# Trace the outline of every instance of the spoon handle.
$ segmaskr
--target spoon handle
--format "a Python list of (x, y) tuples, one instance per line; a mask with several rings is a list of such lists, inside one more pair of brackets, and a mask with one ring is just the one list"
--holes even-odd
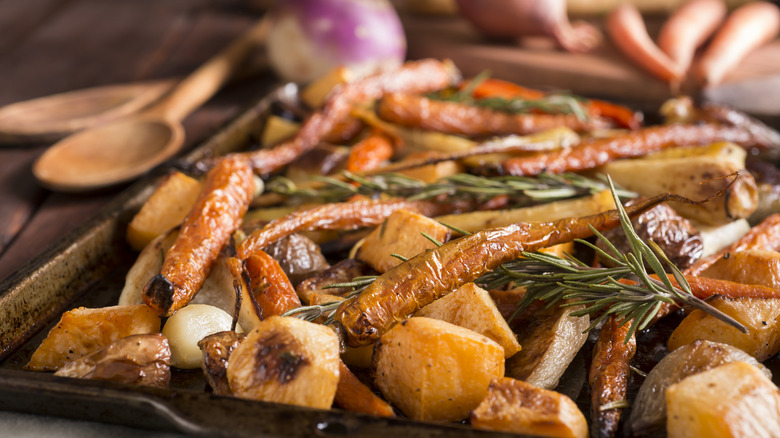
[(269, 21), (264, 18), (254, 25), (238, 39), (221, 52), (214, 56), (179, 83), (170, 93), (150, 109), (144, 113), (149, 114), (158, 114), (171, 121), (181, 121), (189, 114), (203, 104), (218, 91), (231, 75), (244, 60), (251, 50), (263, 42), (267, 33)]

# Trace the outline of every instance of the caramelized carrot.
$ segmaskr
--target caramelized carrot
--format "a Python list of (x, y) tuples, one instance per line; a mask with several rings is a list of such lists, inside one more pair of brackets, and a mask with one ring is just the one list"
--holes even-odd
[(392, 406), (377, 396), (353, 374), (349, 368), (340, 359), (339, 364), (339, 378), (334, 403), (343, 408), (350, 411), (385, 417), (394, 417), (395, 415)]
[(705, 51), (694, 67), (694, 74), (701, 83), (708, 85), (720, 84), (726, 74), (736, 67), (743, 57), (752, 51), (774, 39), (780, 30), (780, 9), (771, 3), (758, 1), (745, 4), (732, 12)]
[(347, 160), (346, 169), (351, 172), (363, 172), (376, 169), (392, 158), (394, 150), (391, 141), (385, 136), (378, 133), (374, 133), (351, 147), (349, 156)]
[(513, 114), (457, 102), (435, 100), (417, 95), (394, 93), (385, 96), (378, 104), (377, 113), (381, 118), (394, 123), (452, 134), (475, 136), (510, 134), (531, 134), (562, 126), (581, 132), (609, 126), (603, 120), (581, 118), (574, 114)]
[(301, 306), (300, 300), (293, 286), (277, 261), (262, 250), (258, 250), (246, 259), (243, 266), (249, 281), (247, 285), (254, 299), (256, 310), (260, 319), (265, 319), (271, 316), (278, 316), (288, 311)]
[(763, 138), (744, 128), (711, 124), (679, 124), (654, 126), (607, 138), (601, 138), (585, 141), (574, 147), (564, 150), (547, 152), (525, 157), (517, 157), (506, 160), (498, 169), (499, 173), (511, 175), (536, 175), (543, 172), (558, 173), (591, 169), (600, 166), (616, 159), (642, 156), (670, 147), (709, 144), (720, 141), (729, 141), (747, 148), (758, 146), (767, 148), (772, 146), (763, 144)]
[(636, 7), (628, 3), (622, 3), (609, 14), (606, 20), (606, 29), (616, 47), (626, 56), (636, 64), (655, 76), (667, 82), (678, 84), (682, 81), (684, 74), (683, 69), (666, 55), (652, 40), (648, 34), (641, 15)]
[(361, 227), (378, 225), (393, 212), (400, 209), (404, 209), (430, 216), (438, 215), (453, 211), (457, 206), (453, 204), (438, 203), (427, 201), (415, 201), (395, 200), (378, 202), (372, 201), (358, 201), (342, 203), (327, 204), (308, 210), (294, 212), (282, 218), (272, 221), (262, 228), (254, 232), (238, 245), (237, 252), (240, 259), (244, 260), (252, 254), (270, 244), (298, 231), (318, 229), (322, 230), (345, 229), (355, 229)]
[[(537, 90), (531, 89), (506, 81), (489, 78), (482, 81), (474, 90), (472, 95), (476, 98), (484, 98), (499, 97), (507, 99), (513, 99), (517, 98), (529, 100), (537, 100), (545, 97), (546, 93)], [(633, 111), (627, 107), (599, 100), (588, 100), (586, 104), (589, 115), (593, 117), (602, 117), (607, 118), (613, 121), (619, 126), (631, 129), (638, 129), (642, 123), (641, 113)]]
[(665, 22), (659, 32), (658, 39), (658, 45), (662, 51), (668, 55), (671, 60), (681, 67), (682, 71), (687, 71), (691, 64), (696, 51), (715, 31), (725, 18), (727, 10), (724, 0), (689, 0), (673, 13), (671, 17)]
[[(342, 304), (335, 313), (335, 326), (342, 331), (346, 342), (352, 346), (367, 345), (377, 340), (394, 325), (429, 303), (507, 262), (516, 259), (525, 251), (532, 251), (557, 244), (592, 235), (592, 227), (601, 231), (615, 227), (620, 223), (615, 209), (597, 215), (540, 223), (518, 223), (503, 227), (480, 231), (449, 242), (439, 247), (421, 254), (399, 265), (383, 274), (358, 295)], [(668, 194), (654, 197), (626, 208), (627, 213), (632, 217), (662, 202), (673, 200), (688, 201), (683, 198)]]
[(248, 160), (255, 174), (267, 174), (277, 170), (313, 148), (329, 133), (337, 129), (340, 123), (346, 119), (355, 103), (378, 98), (388, 93), (398, 92), (423, 93), (445, 88), (460, 80), (460, 75), (451, 62), (429, 59), (406, 63), (397, 70), (382, 72), (345, 85), (331, 96), (323, 109), (312, 114), (304, 123), (300, 130), (292, 140), (271, 148), (240, 154)]
[(254, 182), (251, 170), (246, 161), (238, 157), (227, 157), (219, 160), (214, 168), (208, 174), (196, 203), (186, 217), (176, 240), (165, 256), (161, 273), (151, 279), (144, 289), (144, 301), (165, 316), (169, 316), (188, 303), (199, 289), (211, 270), (220, 252), (229, 240), (232, 233), (238, 228), (254, 194)]
[(762, 285), (752, 285), (711, 278), (702, 277), (686, 276), (693, 295), (701, 299), (706, 299), (718, 295), (728, 298), (780, 298), (780, 290)]
[(633, 335), (625, 342), (630, 326), (630, 321), (621, 325), (613, 315), (607, 321), (601, 330), (594, 349), (591, 367), (589, 373), (589, 382), (591, 389), (591, 437), (611, 437), (616, 436), (623, 408), (616, 407), (604, 409), (611, 403), (627, 400), (627, 390), (630, 371), (629, 363), (636, 351), (636, 340)]

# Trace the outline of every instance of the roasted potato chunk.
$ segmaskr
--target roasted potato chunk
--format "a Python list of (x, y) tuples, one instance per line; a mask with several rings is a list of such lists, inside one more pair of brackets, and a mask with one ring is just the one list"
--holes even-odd
[(216, 395), (230, 395), (231, 391), (227, 378), (227, 367), (229, 360), (231, 354), (245, 338), (244, 334), (231, 331), (222, 331), (205, 337), (198, 342), (198, 346), (202, 352), (202, 359), (201, 366), (208, 383)]
[(160, 317), (155, 310), (145, 305), (141, 305), (119, 306), (91, 309), (80, 307), (64, 313), (58, 323), (48, 334), (26, 365), (26, 369), (37, 371), (55, 371), (67, 363), (107, 346), (114, 341), (132, 335), (160, 332)]
[(490, 384), (487, 396), (471, 414), (471, 424), (475, 427), (485, 429), (537, 436), (564, 437), (573, 437), (584, 438), (588, 436), (588, 426), (583, 414), (572, 400), (560, 393), (543, 389), (519, 380), (506, 377), (493, 380)]
[(170, 362), (171, 354), (167, 339), (162, 334), (141, 334), (130, 336), (117, 340), (102, 348), (92, 353), (67, 363), (54, 374), (58, 376), (109, 381), (149, 386), (167, 387), (170, 380)]
[(403, 262), (391, 254), (397, 254), (407, 258), (410, 258), (428, 249), (432, 249), (437, 246), (421, 234), (423, 232), (440, 242), (445, 242), (450, 234), (450, 230), (436, 221), (419, 214), (405, 210), (398, 210), (392, 214), (365, 239), (357, 254), (356, 258), (366, 263), (381, 274)]
[(667, 423), (667, 433), (670, 438), (697, 437), (719, 438), (724, 437), (770, 437), (780, 436), (780, 391), (765, 375), (752, 365), (742, 362), (733, 362), (686, 378), (668, 388), (666, 392), (666, 400), (668, 412)]
[(520, 344), (504, 318), (500, 313), (488, 292), (473, 283), (467, 283), (453, 292), (420, 309), (415, 315), (442, 320), (477, 332), (495, 341), (504, 348), (505, 356), (509, 357), (521, 350)]
[(273, 316), (262, 321), (231, 354), (227, 369), (227, 378), (233, 395), (242, 398), (289, 404), (324, 409), (330, 408), (333, 403), (339, 379), (339, 341), (335, 332), (324, 326), (289, 317)]
[(780, 288), (780, 252), (753, 249), (731, 253), (719, 259), (700, 275), (707, 277), (732, 281), (747, 284), (756, 284), (774, 288)]
[(744, 351), (760, 361), (765, 360), (780, 351), (780, 299), (748, 298), (729, 299), (717, 297), (709, 301), (712, 306), (734, 318), (748, 329), (748, 333), (743, 333), (734, 327), (698, 309), (691, 312), (672, 333), (667, 344), (670, 350), (675, 350), (698, 339), (703, 339), (732, 345)]
[(200, 182), (176, 170), (163, 180), (132, 220), (128, 226), (126, 238), (131, 247), (140, 251), (156, 237), (181, 224), (187, 214), (193, 206), (200, 192), (201, 186)]
[(415, 420), (436, 421), (455, 421), (467, 418), (470, 411), (475, 408), (486, 395), (490, 381), (504, 375), (504, 352), (502, 347), (494, 341), (473, 331), (443, 321), (422, 317), (413, 317), (397, 325), (382, 336), (374, 355), (376, 384), (384, 396), (405, 414)]

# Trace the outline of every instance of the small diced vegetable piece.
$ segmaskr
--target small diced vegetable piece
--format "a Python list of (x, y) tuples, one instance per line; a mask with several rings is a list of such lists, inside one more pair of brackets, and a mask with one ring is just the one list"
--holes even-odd
[(667, 415), (667, 433), (670, 438), (705, 437), (711, 438), (740, 437), (761, 437), (780, 436), (780, 391), (762, 372), (752, 365), (742, 362), (733, 362), (686, 378), (668, 388), (666, 392)]
[(356, 258), (365, 262), (378, 272), (383, 273), (403, 262), (391, 254), (397, 254), (407, 258), (411, 258), (426, 250), (436, 248), (435, 244), (421, 234), (424, 232), (440, 242), (445, 242), (451, 233), (448, 228), (433, 220), (417, 213), (406, 210), (398, 210), (390, 215), (387, 219), (370, 234), (365, 239), (357, 254)]
[(494, 380), (490, 384), (487, 396), (471, 414), (471, 424), (475, 427), (485, 429), (538, 436), (584, 438), (588, 436), (588, 426), (583, 414), (571, 399), (560, 393), (539, 388), (519, 380), (506, 377)]
[(761, 285), (773, 288), (780, 288), (780, 252), (754, 249), (732, 253), (728, 253), (728, 257), (723, 257), (719, 259), (703, 272), (701, 276), (732, 281), (740, 283)]
[(160, 332), (160, 317), (155, 310), (145, 305), (141, 305), (118, 306), (90, 309), (82, 307), (65, 312), (58, 323), (48, 334), (31, 358), (25, 369), (36, 371), (51, 371), (59, 369), (68, 362), (82, 357), (108, 345), (114, 341), (135, 334), (144, 334)]
[(327, 97), (335, 87), (352, 81), (356, 78), (354, 74), (348, 67), (340, 66), (331, 70), (325, 75), (320, 77), (309, 84), (300, 93), (301, 100), (311, 108), (317, 108), (323, 106)]
[[(169, 339), (171, 354), (171, 366), (183, 369), (194, 369), (200, 367), (202, 360), (202, 353), (197, 343), (207, 336), (218, 332), (230, 330), (232, 323), (232, 317), (223, 310), (216, 307), (204, 304), (189, 304), (168, 318), (161, 333)], [(236, 331), (241, 331), (239, 326)]]
[(244, 334), (231, 331), (223, 331), (206, 336), (198, 342), (198, 346), (201, 350), (203, 355), (203, 359), (201, 367), (208, 382), (215, 394), (220, 395), (230, 395), (231, 392), (227, 378), (227, 367), (229, 360), (231, 354), (245, 338)]
[(502, 347), (488, 338), (475, 332), (443, 321), (422, 317), (413, 317), (395, 326), (383, 335), (376, 348), (374, 359), (376, 368), (376, 383), (383, 395), (409, 417), (416, 420), (439, 421), (456, 421), (466, 418), (487, 394), (490, 381), (504, 375), (504, 353)]
[(524, 328), (518, 331), (517, 338), (523, 349), (506, 361), (506, 375), (541, 388), (550, 389), (556, 388), (560, 379), (587, 339), (586, 331), (590, 323), (589, 316), (571, 316), (572, 312), (582, 309), (582, 306), (566, 307), (558, 305), (549, 308), (545, 308), (533, 313), (529, 320), (525, 321)]
[(167, 387), (170, 380), (170, 362), (171, 354), (167, 339), (163, 335), (159, 334), (148, 334), (132, 335), (118, 340), (88, 355), (67, 363), (54, 374), (58, 376), (109, 381), (149, 386)]
[(476, 232), (483, 229), (504, 226), (519, 222), (551, 221), (569, 217), (580, 217), (599, 213), (615, 208), (614, 202), (609, 191), (606, 190), (588, 197), (561, 201), (529, 207), (505, 210), (481, 211), (441, 216), (435, 219), (439, 222), (471, 232)]
[(780, 351), (780, 299), (750, 298), (727, 299), (722, 297), (716, 297), (708, 302), (717, 309), (734, 318), (748, 329), (748, 333), (743, 333), (734, 327), (698, 309), (691, 312), (680, 324), (671, 335), (668, 342), (668, 346), (671, 351), (699, 339), (703, 339), (728, 344), (741, 349), (760, 361), (765, 360)]
[(506, 321), (500, 313), (488, 292), (473, 283), (467, 283), (455, 291), (420, 309), (415, 315), (442, 320), (477, 332), (495, 341), (504, 348), (505, 356), (509, 357), (520, 351), (521, 347)]
[(259, 323), (256, 327), (230, 356), (227, 371), (228, 382), (234, 395), (241, 398), (274, 402), (324, 409), (329, 409), (333, 403), (339, 379), (339, 342), (336, 333), (328, 327), (291, 317), (283, 317), (273, 316)]
[(301, 126), (300, 124), (274, 115), (272, 115), (267, 118), (261, 139), (261, 145), (265, 147), (272, 146), (282, 142), (294, 136), (299, 131)]
[(665, 356), (648, 374), (644, 380), (631, 406), (631, 414), (628, 426), (635, 434), (650, 433), (662, 430), (666, 425), (666, 404), (665, 393), (667, 388), (689, 376), (729, 363), (740, 361), (749, 363), (771, 378), (769, 370), (745, 352), (727, 344), (699, 340), (680, 348)]
[(131, 247), (139, 251), (155, 238), (160, 235), (181, 224), (187, 214), (194, 204), (200, 192), (201, 186), (200, 182), (177, 171), (165, 178), (134, 217), (128, 226), (126, 238)]

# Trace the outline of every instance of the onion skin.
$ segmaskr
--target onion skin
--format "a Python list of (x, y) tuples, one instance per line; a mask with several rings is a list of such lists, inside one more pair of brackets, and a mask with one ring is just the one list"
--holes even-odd
[(380, 69), (395, 68), (401, 65), (405, 57), (406, 43), (403, 27), (392, 5), (386, 0), (286, 0), (277, 2), (275, 9), (271, 11), (271, 28), (268, 35), (267, 45), (270, 62), (277, 74), (286, 80), (303, 83), (324, 75), (330, 70), (339, 66), (349, 66), (359, 77)]

